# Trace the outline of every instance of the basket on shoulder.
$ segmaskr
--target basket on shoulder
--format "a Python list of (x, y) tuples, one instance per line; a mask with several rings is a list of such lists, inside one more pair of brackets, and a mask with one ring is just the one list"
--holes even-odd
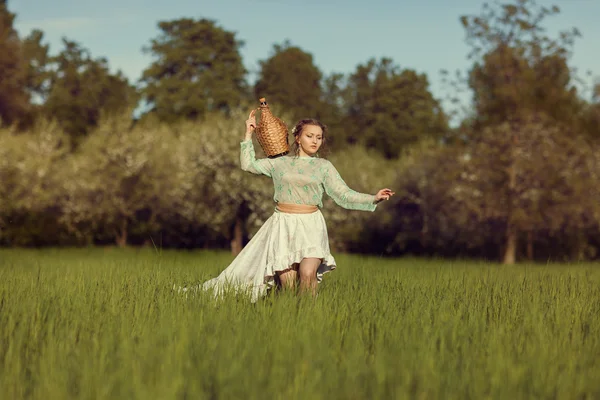
[(285, 123), (280, 119), (273, 115), (265, 98), (260, 98), (260, 121), (256, 127), (256, 136), (259, 143), (268, 158), (276, 158), (288, 154), (290, 150), (288, 140), (288, 129)]

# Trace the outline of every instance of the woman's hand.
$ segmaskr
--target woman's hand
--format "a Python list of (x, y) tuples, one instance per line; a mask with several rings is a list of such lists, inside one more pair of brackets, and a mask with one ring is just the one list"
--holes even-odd
[(250, 114), (248, 119), (246, 121), (246, 126), (245, 139), (250, 139), (256, 127), (256, 120), (255, 116), (256, 110), (252, 110)]
[(390, 190), (392, 189), (385, 188), (378, 191), (376, 195), (375, 194), (375, 199), (374, 203), (376, 204), (384, 200), (388, 200), (396, 193)]

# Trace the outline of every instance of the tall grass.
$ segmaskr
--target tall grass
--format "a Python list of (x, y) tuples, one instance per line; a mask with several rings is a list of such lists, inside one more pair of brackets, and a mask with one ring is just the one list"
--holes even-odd
[(325, 277), (316, 300), (284, 293), (267, 297), (254, 304), (236, 297), (215, 304), (207, 295), (184, 296), (171, 290), (173, 284), (196, 283), (217, 275), (233, 258), (227, 253), (138, 250), (88, 249), (84, 250), (0, 250), (0, 399), (169, 399), (208, 398), (263, 399), (520, 398), (600, 398), (600, 267), (592, 265), (503, 267), (489, 264), (435, 260), (385, 259), (338, 255), (338, 269)]

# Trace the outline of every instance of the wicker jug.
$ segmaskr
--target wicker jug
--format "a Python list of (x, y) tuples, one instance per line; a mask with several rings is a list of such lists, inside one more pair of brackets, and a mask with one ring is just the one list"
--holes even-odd
[(261, 110), (260, 121), (256, 128), (256, 136), (258, 141), (268, 158), (274, 158), (288, 154), (290, 150), (288, 140), (288, 129), (285, 123), (281, 120), (273, 115), (270, 110), (265, 98), (260, 98), (260, 112)]

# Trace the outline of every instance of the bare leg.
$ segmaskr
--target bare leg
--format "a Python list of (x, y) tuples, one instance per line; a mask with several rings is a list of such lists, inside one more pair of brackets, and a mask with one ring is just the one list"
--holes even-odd
[(303, 293), (310, 291), (314, 298), (317, 293), (317, 286), (318, 284), (316, 274), (318, 268), (322, 261), (322, 259), (316, 258), (304, 258), (300, 263), (299, 271), (300, 275), (300, 291)]
[(290, 269), (285, 270), (277, 273), (281, 284), (282, 289), (293, 289), (296, 285), (298, 273), (298, 264), (293, 264)]

